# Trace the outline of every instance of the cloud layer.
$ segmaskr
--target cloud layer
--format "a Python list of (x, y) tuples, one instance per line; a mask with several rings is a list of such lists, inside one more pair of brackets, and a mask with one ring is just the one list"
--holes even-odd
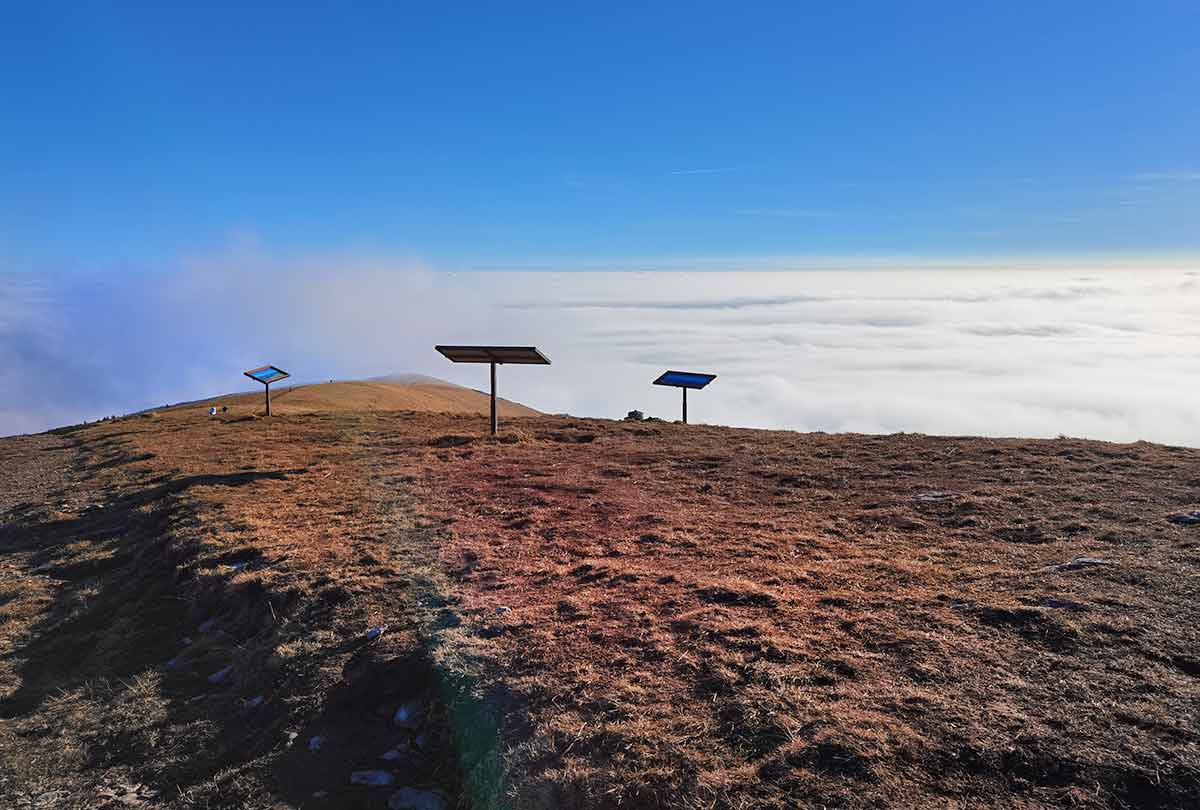
[(194, 259), (167, 271), (117, 283), (76, 279), (34, 283), (0, 276), (0, 357), (7, 400), (0, 406), (0, 433), (8, 434), (240, 389), (242, 369), (269, 362), (288, 368), (299, 381), (359, 377), (401, 371), (423, 372), (481, 388), (484, 370), (448, 364), (431, 350), (439, 342), (504, 342), (537, 344), (555, 361), (551, 368), (503, 368), (500, 393), (548, 411), (617, 418), (633, 408), (674, 419), (679, 393), (648, 384), (664, 368), (715, 372), (719, 379), (688, 402), (693, 421), (806, 430), (1050, 436), (1062, 433), (1124, 441), (1141, 438), (1200, 446), (1200, 420), (1192, 394), (1200, 367), (1200, 325), (1193, 319), (1199, 276), (1179, 268), (1119, 270), (973, 268), (711, 273), (447, 273), (395, 257), (341, 256), (287, 259), (247, 249)]

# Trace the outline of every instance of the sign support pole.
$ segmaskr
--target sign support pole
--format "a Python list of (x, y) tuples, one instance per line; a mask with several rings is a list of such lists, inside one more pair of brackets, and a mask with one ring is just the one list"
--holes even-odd
[(265, 394), (265, 404), (266, 416), (269, 417), (271, 416), (271, 404), (269, 383), (264, 384)]
[(687, 425), (687, 387), (682, 387), (682, 422)]
[(490, 362), (490, 380), (491, 384), (490, 391), (490, 431), (493, 436), (497, 434), (498, 428), (496, 390), (496, 361)]

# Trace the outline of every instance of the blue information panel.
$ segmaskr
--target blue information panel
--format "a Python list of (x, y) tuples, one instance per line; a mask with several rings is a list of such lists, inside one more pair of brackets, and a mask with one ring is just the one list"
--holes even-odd
[(274, 366), (265, 366), (260, 368), (244, 372), (245, 375), (261, 383), (267, 384), (290, 377), (288, 373)]
[(668, 370), (655, 380), (653, 384), (695, 389), (703, 388), (717, 376), (713, 374), (709, 374)]

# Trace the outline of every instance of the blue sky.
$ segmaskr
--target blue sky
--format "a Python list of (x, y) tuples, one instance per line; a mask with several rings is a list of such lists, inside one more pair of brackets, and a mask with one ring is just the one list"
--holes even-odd
[(9, 4), (0, 59), (0, 257), (14, 270), (153, 274), (186, 256), (249, 236), (286, 255), (353, 249), (415, 256), (441, 269), (489, 269), (690, 256), (1137, 256), (1200, 253), (1200, 110), (1194, 86), (1200, 71), (1200, 14), (1193, 3), (943, 3), (732, 4), (426, 5), (410, 4), (173, 8), (111, 4)]
[[(9, 3), (0, 20), (0, 436), (248, 387), (241, 371), (273, 362), (303, 381), (417, 371), (479, 386), (475, 370), (452, 367), (432, 351), (433, 343), (505, 342), (540, 345), (557, 363), (538, 374), (506, 373), (505, 393), (547, 410), (620, 417), (631, 407), (671, 416), (676, 402), (646, 388), (663, 367), (716, 371), (720, 383), (694, 404), (697, 420), (803, 429), (1141, 437), (1200, 444), (1200, 418), (1178, 388), (1200, 372), (1194, 298), (1200, 287), (1200, 13), (1193, 2), (704, 4), (642, 4), (218, 6)], [(650, 268), (674, 273), (587, 273)]]

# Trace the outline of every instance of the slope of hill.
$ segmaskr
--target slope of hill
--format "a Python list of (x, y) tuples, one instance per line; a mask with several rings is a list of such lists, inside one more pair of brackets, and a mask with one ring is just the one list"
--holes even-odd
[(0, 807), (507, 808), (1191, 808), (1200, 803), (1200, 529), (1167, 518), (1200, 508), (1200, 450), (1135, 443), (806, 434), (546, 417), (508, 420), (506, 435), (490, 440), (479, 416), (332, 410), (271, 419), (215, 419), (183, 409), (0, 442)]
[[(489, 394), (420, 375), (394, 375), (375, 379), (289, 386), (285, 384), (274, 386), (272, 393), (272, 412), (278, 414), (345, 411), (422, 411), (471, 414), (487, 414), (490, 407)], [(262, 410), (263, 396), (261, 391), (198, 401), (203, 405), (224, 405), (238, 409)], [(521, 404), (498, 398), (498, 409), (500, 417), (533, 416), (539, 412)]]

